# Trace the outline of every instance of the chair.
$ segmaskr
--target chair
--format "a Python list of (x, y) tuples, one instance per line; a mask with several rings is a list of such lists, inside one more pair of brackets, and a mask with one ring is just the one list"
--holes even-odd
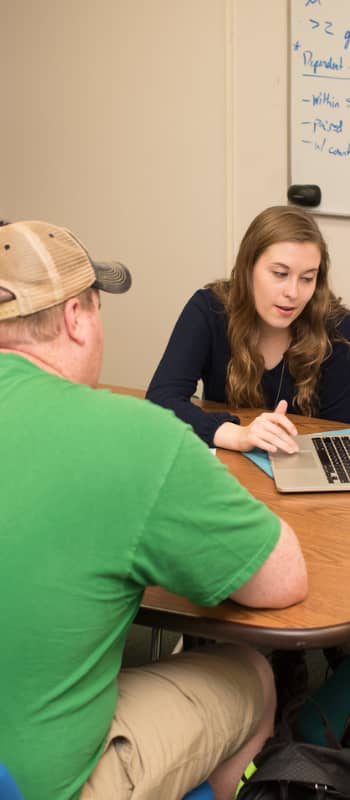
[(184, 796), (183, 800), (214, 800), (214, 794), (210, 784), (206, 781)]
[(162, 639), (162, 634), (163, 632), (161, 628), (152, 627), (151, 636), (151, 662), (154, 663), (159, 661), (161, 655)]
[[(23, 798), (14, 779), (4, 765), (0, 763), (0, 800), (23, 800)], [(214, 800), (214, 794), (209, 784), (205, 782), (190, 792), (186, 794), (183, 800)]]
[(23, 797), (19, 790), (17, 785), (14, 779), (4, 765), (0, 763), (0, 796), (1, 800), (23, 800)]

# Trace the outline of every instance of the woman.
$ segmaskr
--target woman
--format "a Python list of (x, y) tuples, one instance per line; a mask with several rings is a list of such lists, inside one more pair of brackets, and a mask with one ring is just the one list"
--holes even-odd
[[(271, 452), (281, 449), (287, 452), (296, 452), (296, 428), (286, 416), (287, 412), (309, 415), (350, 423), (350, 312), (333, 296), (328, 284), (329, 257), (325, 241), (313, 217), (301, 208), (290, 206), (277, 206), (266, 209), (254, 219), (243, 238), (230, 279), (217, 281), (196, 292), (186, 305), (176, 324), (165, 352), (148, 389), (147, 398), (174, 411), (178, 417), (192, 425), (194, 430), (208, 445), (243, 451), (257, 446)], [(247, 426), (239, 426), (239, 419), (227, 413), (205, 412), (191, 402), (199, 379), (203, 380), (205, 399), (226, 403), (232, 407), (266, 408)]]

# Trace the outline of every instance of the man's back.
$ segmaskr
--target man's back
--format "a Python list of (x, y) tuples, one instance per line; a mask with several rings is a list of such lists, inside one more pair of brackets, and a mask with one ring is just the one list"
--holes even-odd
[[(0, 489), (2, 512), (0, 578), (2, 589), (2, 652), (0, 664), (2, 722), (0, 736), (2, 757), (18, 777), (23, 775), (28, 797), (72, 797), (80, 788), (98, 757), (106, 734), (106, 723), (116, 702), (116, 673), (119, 669), (126, 630), (137, 609), (141, 588), (126, 581), (128, 555), (135, 543), (129, 539), (125, 543), (125, 530), (138, 532), (130, 519), (137, 511), (134, 503), (127, 508), (128, 482), (132, 491), (132, 476), (125, 461), (125, 450), (117, 440), (111, 449), (113, 474), (109, 470), (102, 409), (98, 413), (93, 391), (47, 374), (20, 357), (1, 355), (0, 395), (3, 453)], [(117, 494), (121, 505), (119, 517), (110, 514)], [(114, 438), (116, 427), (112, 419), (110, 436)], [(119, 557), (112, 563), (112, 545)], [(63, 774), (66, 786), (58, 785)], [(42, 778), (42, 787), (37, 783), (39, 774)], [(118, 467), (120, 447), (123, 453)]]
[[(145, 585), (159, 583), (204, 604), (216, 603), (250, 577), (271, 551), (279, 535), (279, 521), (265, 508), (252, 500), (247, 514), (245, 489), (232, 492), (231, 478), (219, 464), (214, 470), (212, 456), (184, 425), (148, 403), (92, 390), (44, 372), (19, 355), (0, 355), (0, 403), (3, 453), (0, 487), (2, 513), (0, 575), (2, 590), (2, 649), (0, 672), (2, 718), (0, 745), (3, 760), (14, 773), (27, 800), (75, 799), (99, 758), (116, 703), (118, 673), (127, 629), (136, 613)], [(253, 542), (247, 533), (257, 526), (260, 530)], [(222, 513), (215, 496), (222, 491)], [(240, 502), (245, 506), (244, 519), (240, 516)], [(210, 498), (209, 484), (216, 500)]]

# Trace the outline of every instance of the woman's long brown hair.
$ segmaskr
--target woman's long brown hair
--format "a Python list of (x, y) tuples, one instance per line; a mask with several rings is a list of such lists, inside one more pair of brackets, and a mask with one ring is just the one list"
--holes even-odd
[(266, 209), (254, 219), (243, 237), (230, 278), (207, 285), (224, 305), (228, 320), (227, 331), (231, 355), (227, 370), (226, 390), (229, 403), (236, 407), (264, 407), (261, 381), (265, 367), (264, 360), (258, 349), (259, 319), (255, 306), (252, 285), (252, 274), (255, 263), (267, 248), (273, 244), (286, 241), (311, 242), (317, 245), (320, 251), (320, 263), (315, 292), (301, 314), (291, 325), (291, 341), (285, 356), (288, 369), (296, 384), (294, 403), (298, 411), (305, 415), (318, 414), (318, 397), (317, 386), (322, 363), (332, 350), (332, 343), (337, 337), (336, 327), (347, 311), (331, 292), (328, 284), (329, 258), (327, 246), (313, 217), (301, 208), (290, 206), (275, 206)]

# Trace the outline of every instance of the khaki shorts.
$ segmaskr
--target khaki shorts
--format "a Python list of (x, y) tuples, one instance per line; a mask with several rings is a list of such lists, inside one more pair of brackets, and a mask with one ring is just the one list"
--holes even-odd
[(209, 649), (185, 652), (160, 662), (143, 667), (122, 670), (119, 677), (119, 699), (104, 753), (81, 794), (81, 800), (177, 800), (208, 777), (216, 766), (235, 752), (254, 734), (261, 719), (264, 705), (262, 684), (244, 649), (231, 645), (216, 645)]

